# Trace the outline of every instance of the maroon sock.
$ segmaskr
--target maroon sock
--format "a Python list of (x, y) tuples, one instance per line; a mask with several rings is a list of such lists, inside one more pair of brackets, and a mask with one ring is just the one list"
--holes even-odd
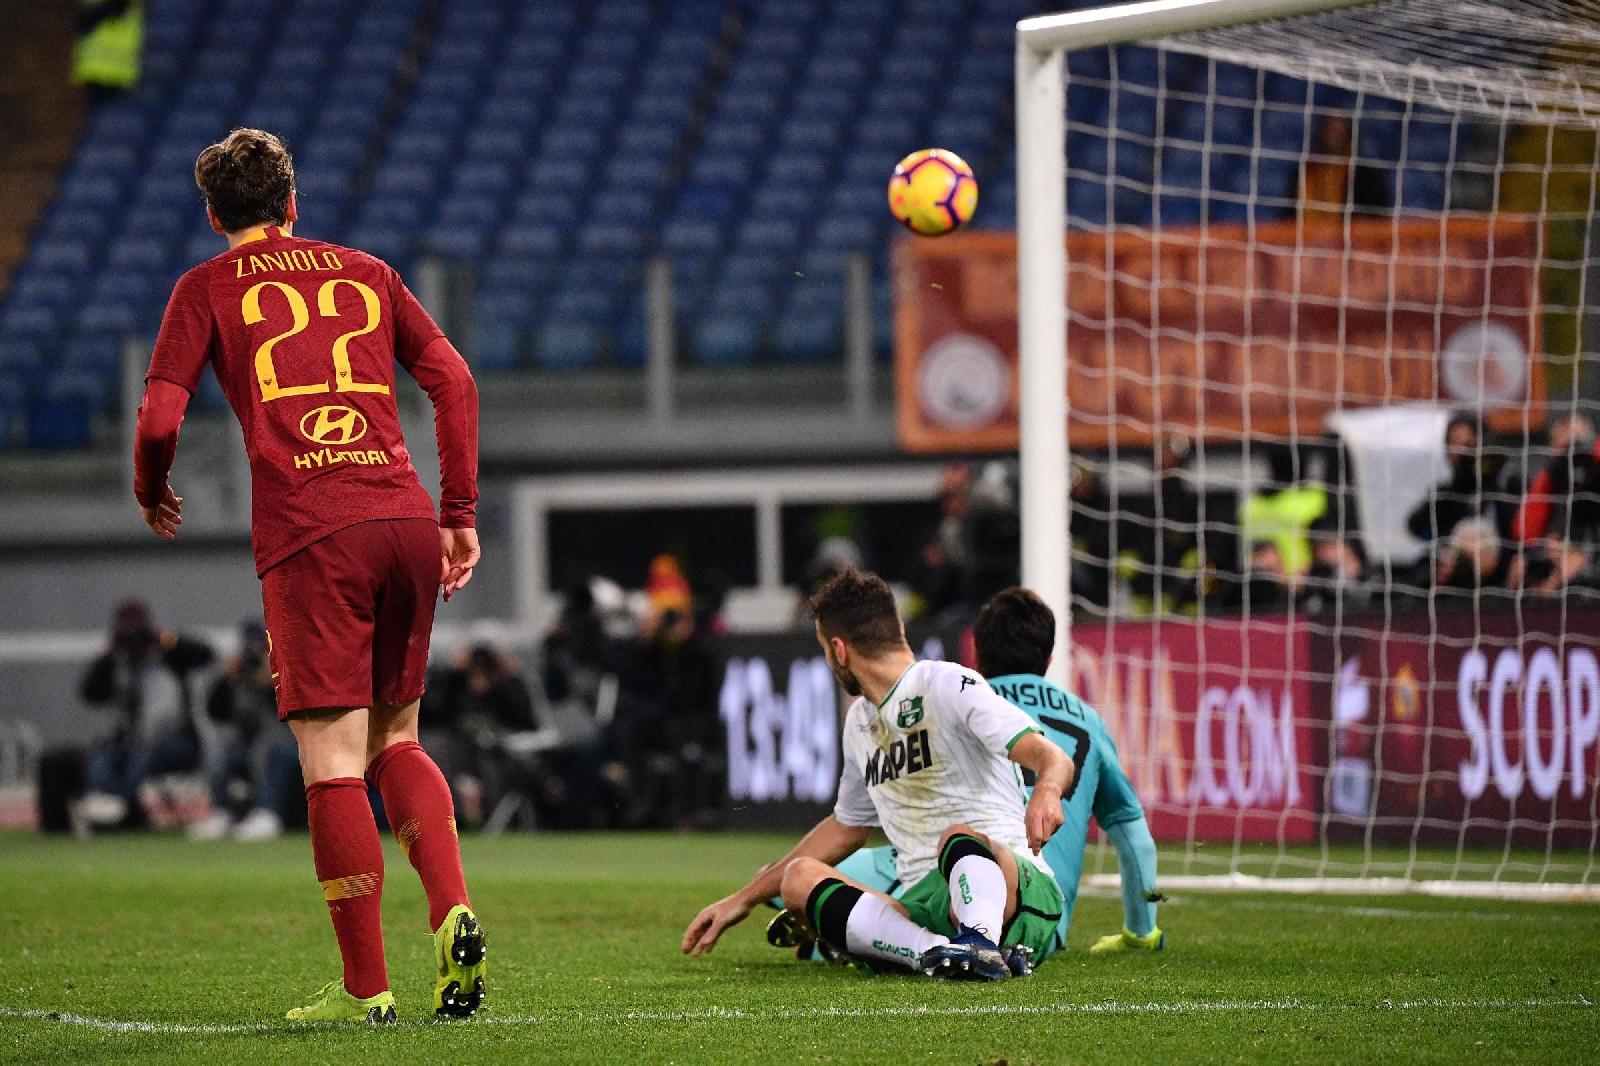
[(430, 930), (436, 930), (452, 907), (468, 901), (455, 824), (453, 802), (448, 782), (425, 750), (415, 741), (404, 741), (389, 746), (370, 764), (367, 777), (379, 787), (390, 824), (401, 846), (419, 876), (428, 899)]
[(316, 872), (327, 903), (344, 964), (344, 987), (351, 995), (364, 1000), (388, 989), (381, 920), (383, 861), (381, 842), (363, 780), (355, 778), (334, 778), (307, 786), (308, 817)]

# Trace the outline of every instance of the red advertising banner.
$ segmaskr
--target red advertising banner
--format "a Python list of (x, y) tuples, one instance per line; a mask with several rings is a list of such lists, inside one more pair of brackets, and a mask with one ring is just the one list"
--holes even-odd
[(1596, 833), (1600, 752), (1600, 610), (1447, 612), (1350, 625), (1343, 635), (1318, 650), (1332, 685), (1332, 743), (1328, 813), (1329, 829), (1365, 833), (1369, 822), (1379, 838), (1418, 838), (1439, 843), (1504, 844), (1533, 847), (1590, 847)]
[(1316, 739), (1322, 718), (1313, 708), (1309, 633), (1298, 620), (1257, 620), (1136, 622), (1074, 625), (1070, 687), (1102, 713), (1157, 840), (1308, 842), (1315, 838), (1321, 795)]
[[(1354, 220), (1349, 227), (1267, 222), (1249, 232), (1241, 226), (1076, 232), (1067, 237), (1067, 379), (1072, 443), (1080, 447), (1146, 443), (1157, 430), (1177, 429), (1215, 440), (1313, 430), (1333, 411), (1421, 400), (1485, 408), (1491, 425), (1507, 431), (1542, 422), (1544, 383), (1539, 359), (1537, 232), (1528, 221)], [(1015, 234), (977, 232), (900, 243), (895, 250), (897, 422), (902, 447), (915, 452), (1009, 451), (1017, 447), (1017, 266)]]

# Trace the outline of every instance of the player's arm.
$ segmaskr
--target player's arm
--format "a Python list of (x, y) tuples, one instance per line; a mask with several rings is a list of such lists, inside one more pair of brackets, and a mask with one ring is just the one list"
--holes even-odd
[(446, 600), (468, 583), (481, 556), (476, 530), (479, 401), (475, 382), (468, 365), (397, 275), (391, 275), (391, 295), (395, 309), (397, 358), (427, 394), (434, 409), (440, 468), (440, 518), (443, 591)]
[(861, 847), (870, 835), (870, 827), (848, 825), (829, 814), (779, 860), (765, 867), (743, 888), (703, 908), (687, 928), (682, 941), (682, 952), (697, 956), (712, 950), (723, 931), (743, 920), (757, 904), (779, 894), (784, 873), (791, 861), (810, 856), (833, 866)]
[(966, 671), (954, 673), (955, 695), (964, 711), (968, 728), (991, 750), (1002, 751), (1014, 762), (1034, 772), (1037, 781), (1025, 811), (1025, 825), (1030, 849), (1037, 855), (1063, 822), (1062, 798), (1071, 784), (1076, 771), (1069, 757), (1042, 733), (1037, 723), (1024, 712), (1001, 697), (982, 680)]
[(180, 279), (169, 299), (146, 377), (146, 391), (139, 407), (134, 446), (134, 492), (144, 522), (158, 535), (172, 541), (181, 522), (182, 499), (175, 494), (168, 481), (187, 404), (196, 387), (216, 334), (203, 273), (191, 272)]
[(188, 391), (171, 382), (160, 379), (150, 379), (138, 411), (134, 450), (134, 491), (143, 520), (158, 535), (173, 540), (181, 523), (182, 499), (175, 494), (168, 481), (189, 397)]
[(1035, 773), (1036, 781), (1025, 811), (1025, 824), (1030, 849), (1037, 855), (1063, 823), (1062, 797), (1071, 785), (1075, 772), (1075, 765), (1064, 752), (1041, 733), (1036, 731), (1024, 734), (1012, 744), (1009, 754), (1013, 761)]

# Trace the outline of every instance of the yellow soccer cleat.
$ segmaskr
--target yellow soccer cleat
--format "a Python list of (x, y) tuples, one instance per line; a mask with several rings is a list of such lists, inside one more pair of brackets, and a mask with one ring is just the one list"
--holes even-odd
[(374, 1025), (395, 1023), (397, 1019), (394, 998), (391, 991), (386, 990), (368, 999), (358, 999), (347, 992), (341, 979), (326, 984), (308, 1005), (289, 1010), (285, 1016), (287, 1021), (306, 1022), (363, 1022)]
[(1100, 937), (1089, 949), (1090, 955), (1100, 955), (1119, 952), (1136, 951), (1159, 951), (1164, 949), (1164, 933), (1158, 926), (1144, 936), (1138, 936), (1125, 928), (1119, 933)]
[(465, 905), (457, 905), (449, 911), (435, 935), (438, 976), (434, 997), (435, 1015), (442, 1018), (469, 1018), (477, 1011), (486, 993), (486, 938), (473, 912)]

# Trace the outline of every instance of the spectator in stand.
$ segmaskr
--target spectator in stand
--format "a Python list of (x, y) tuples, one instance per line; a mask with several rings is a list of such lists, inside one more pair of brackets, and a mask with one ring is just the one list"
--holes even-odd
[(1549, 432), (1546, 463), (1529, 485), (1525, 496), (1512, 521), (1512, 536), (1520, 545), (1527, 546), (1550, 537), (1580, 539), (1588, 537), (1600, 523), (1600, 442), (1590, 419), (1582, 415), (1574, 415), (1554, 423)]
[[(284, 800), (303, 796), (297, 745), (289, 728), (278, 720), (275, 688), (269, 660), (267, 634), (261, 622), (252, 620), (241, 626), (239, 651), (226, 662), (207, 699), (207, 714), (220, 727), (211, 770), (212, 809), (210, 815), (190, 828), (190, 836), (197, 840), (215, 840), (231, 833), (236, 839), (248, 841), (270, 839), (282, 834)], [(247, 815), (234, 825), (231, 789), (235, 779), (247, 783), (251, 799)]]
[(527, 748), (521, 742), (544, 726), (535, 709), (531, 691), (513, 659), (490, 644), (481, 642), (464, 651), (451, 667), (437, 674), (427, 693), (426, 722), (434, 733), (429, 739), (429, 750), (443, 752), (447, 776), (462, 781), (455, 794), (462, 797), (481, 797), (471, 808), (465, 798), (457, 820), (472, 822), (507, 796), (519, 794), (531, 801), (540, 824), (588, 824), (581, 820), (573, 823), (564, 805), (575, 792), (588, 797), (587, 788), (573, 789), (558, 772), (563, 746), (559, 739), (542, 738), (538, 744)]
[(863, 553), (854, 540), (841, 536), (830, 536), (820, 541), (805, 568), (801, 587), (790, 616), (791, 627), (810, 631), (813, 624), (808, 602), (812, 594), (834, 575), (846, 569), (861, 569), (864, 564)]
[(919, 554), (912, 586), (918, 601), (916, 614), (936, 618), (945, 613), (960, 610), (965, 593), (967, 558), (966, 523), (970, 509), (973, 472), (969, 464), (956, 462), (947, 464), (942, 472), (938, 498), (940, 519)]
[(440, 680), (441, 725), (446, 725), (462, 736), (479, 743), (506, 732), (535, 730), (538, 726), (529, 688), (518, 672), (514, 661), (489, 644), (480, 642), (467, 650), (452, 669), (446, 671)]
[(616, 716), (606, 733), (611, 775), (632, 804), (623, 816), (629, 826), (684, 827), (713, 822), (721, 799), (723, 762), (718, 697), (722, 661), (713, 636), (698, 625), (690, 588), (675, 558), (665, 554), (653, 560), (646, 590), (651, 610), (637, 639), (624, 649), (620, 673), (621, 691)]
[(1285, 610), (1300, 594), (1304, 574), (1291, 569), (1286, 563), (1278, 540), (1263, 537), (1252, 542), (1244, 579), (1238, 590), (1237, 599), (1226, 606), (1259, 614)]
[(564, 596), (561, 612), (544, 641), (542, 660), (545, 695), (553, 704), (580, 699), (592, 715), (597, 705), (602, 678), (615, 670), (612, 642), (606, 632), (605, 623), (590, 582), (581, 582), (568, 589)]
[(213, 653), (206, 644), (154, 627), (147, 605), (134, 599), (120, 605), (114, 613), (108, 648), (90, 664), (80, 686), (80, 697), (89, 705), (108, 709), (117, 717), (113, 734), (90, 753), (85, 771), (89, 793), (84, 799), (81, 813), (90, 825), (142, 826), (147, 820), (139, 801), (139, 790), (149, 776), (197, 767), (199, 749), (193, 716), (191, 684), (194, 672), (212, 663)]
[(624, 807), (625, 794), (616, 788), (617, 773), (614, 766), (609, 780), (602, 775), (603, 753), (601, 731), (614, 720), (618, 690), (617, 674), (621, 643), (619, 637), (608, 630), (608, 623), (627, 615), (622, 590), (605, 578), (593, 578), (567, 590), (560, 616), (544, 641), (542, 658), (544, 694), (552, 713), (564, 721), (564, 748), (555, 758), (553, 788), (559, 792), (560, 808), (546, 812), (552, 823), (583, 828), (597, 828), (612, 822)]
[(1423, 541), (1436, 541), (1453, 531), (1465, 520), (1481, 517), (1495, 519), (1495, 506), (1489, 490), (1492, 483), (1481, 462), (1481, 441), (1476, 415), (1459, 412), (1449, 420), (1445, 433), (1445, 450), (1450, 472), (1431, 495), (1417, 505), (1408, 518), (1408, 528), (1412, 535)]
[(1342, 536), (1335, 531), (1314, 527), (1311, 533), (1313, 556), (1301, 594), (1300, 606), (1309, 613), (1330, 610), (1340, 604), (1347, 607), (1366, 606), (1374, 589), (1369, 581), (1365, 552), (1359, 536)]
[(1330, 114), (1323, 119), (1318, 132), (1316, 146), (1304, 165), (1300, 177), (1300, 216), (1307, 223), (1337, 224), (1343, 222), (1347, 215), (1380, 215), (1388, 211), (1392, 204), (1387, 181), (1380, 170), (1359, 161), (1353, 123), (1348, 115)]
[(1176, 613), (1194, 605), (1198, 596), (1201, 560), (1198, 519), (1199, 501), (1184, 467), (1190, 452), (1189, 437), (1179, 433), (1161, 435), (1153, 444), (1153, 462), (1158, 489), (1149, 499), (1149, 509), (1139, 506), (1139, 523), (1134, 535), (1140, 542), (1140, 553), (1149, 564), (1138, 568), (1130, 582), (1136, 613)]
[(972, 611), (1001, 590), (1015, 586), (1020, 582), (1020, 518), (1011, 471), (1002, 462), (989, 462), (984, 465), (972, 486), (965, 532), (967, 568), (963, 602)]
[(1268, 443), (1258, 447), (1265, 454), (1270, 472), (1258, 490), (1245, 500), (1241, 508), (1241, 535), (1251, 547), (1243, 591), (1249, 594), (1243, 605), (1254, 611), (1281, 609), (1298, 597), (1314, 557), (1310, 533), (1313, 527), (1328, 513), (1329, 496), (1324, 486), (1302, 478), (1302, 455), (1286, 443)]
[[(1366, 598), (1366, 565), (1359, 534), (1359, 522), (1355, 502), (1342, 471), (1341, 453), (1332, 449), (1275, 443), (1264, 447), (1270, 470), (1266, 483), (1241, 506), (1241, 533), (1252, 548), (1245, 581), (1230, 590), (1236, 606), (1247, 604), (1252, 611), (1284, 609), (1292, 604), (1307, 610), (1319, 610), (1354, 597)], [(1312, 475), (1311, 466), (1320, 456), (1322, 475)], [(1341, 467), (1331, 479), (1328, 471)]]
[(1478, 515), (1462, 519), (1456, 524), (1437, 560), (1434, 581), (1435, 588), (1441, 592), (1476, 593), (1483, 589), (1503, 586), (1506, 582), (1510, 557), (1504, 552), (1502, 538), (1492, 522), (1486, 516)]
[(1071, 593), (1074, 598), (1101, 609), (1109, 607), (1111, 591), (1111, 546), (1113, 531), (1111, 503), (1095, 468), (1079, 460), (1074, 460), (1069, 475), (1069, 527), (1071, 540), (1072, 562), (1070, 569)]
[(1559, 420), (1550, 430), (1546, 463), (1529, 485), (1524, 498), (1511, 521), (1511, 537), (1520, 551), (1510, 565), (1507, 580), (1512, 588), (1552, 594), (1575, 584), (1587, 592), (1600, 584), (1596, 566), (1596, 549), (1600, 544), (1600, 445), (1592, 422), (1582, 414)]

